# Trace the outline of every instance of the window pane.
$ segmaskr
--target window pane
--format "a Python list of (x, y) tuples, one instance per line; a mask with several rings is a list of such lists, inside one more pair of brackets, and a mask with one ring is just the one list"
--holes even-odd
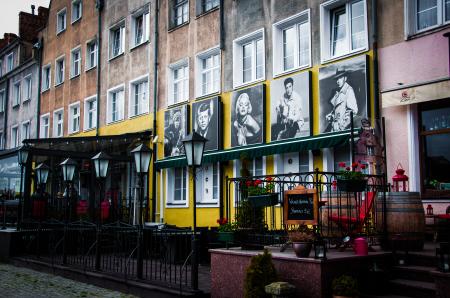
[(256, 176), (260, 176), (264, 174), (263, 171), (264, 171), (263, 166), (263, 158), (261, 157), (254, 159), (254, 175)]
[(263, 73), (263, 54), (264, 56), (263, 49), (263, 41), (264, 40), (260, 39), (256, 41), (256, 79), (262, 78), (264, 74)]
[(295, 50), (295, 27), (289, 27), (291, 28), (284, 29), (283, 32), (283, 58), (284, 70), (286, 70), (294, 68)]
[(418, 30), (420, 30), (436, 25), (437, 25), (438, 18), (437, 20), (438, 14), (437, 16), (438, 9), (437, 4), (437, 0), (417, 0), (417, 26)]
[(348, 165), (350, 164), (350, 150), (349, 146), (340, 146), (342, 147), (338, 147), (334, 148), (334, 170), (337, 171), (339, 170), (339, 163), (341, 162), (345, 162), (347, 166)]
[(351, 4), (351, 23), (352, 45), (352, 49), (356, 49), (364, 47), (365, 26), (364, 21), (364, 2), (362, 1)]
[(450, 0), (446, 0), (445, 3), (445, 21), (450, 21)]
[(247, 82), (252, 80), (251, 69), (252, 71), (252, 59), (253, 45), (254, 44), (250, 43), (243, 46), (243, 82)]
[(310, 39), (309, 36), (309, 21), (298, 25), (299, 43), (299, 66), (301, 66), (309, 64), (309, 55), (310, 57), (309, 50)]
[(424, 183), (427, 188), (431, 188), (431, 181), (435, 180), (439, 183), (450, 183), (450, 173), (448, 169), (450, 165), (450, 150), (448, 149), (450, 146), (450, 133), (445, 134), (431, 135), (424, 137), (424, 147), (426, 151), (424, 153), (425, 163), (425, 179)]
[(443, 129), (450, 128), (450, 107), (446, 107), (448, 108), (437, 109), (425, 111), (422, 112), (422, 130), (425, 131), (429, 131)]
[(332, 55), (334, 56), (339, 55), (345, 53), (347, 49), (346, 40), (346, 13), (345, 8), (334, 11), (332, 16), (333, 20), (332, 25)]

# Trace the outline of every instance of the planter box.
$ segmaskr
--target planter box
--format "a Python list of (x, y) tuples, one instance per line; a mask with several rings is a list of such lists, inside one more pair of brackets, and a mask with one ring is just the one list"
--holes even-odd
[(248, 200), (252, 205), (254, 207), (263, 207), (274, 206), (278, 204), (278, 193), (271, 193), (269, 194), (258, 195), (252, 196), (248, 196)]
[(218, 232), (218, 241), (229, 243), (234, 242), (234, 232)]
[(366, 190), (367, 184), (367, 180), (363, 179), (364, 180), (355, 180), (341, 179), (337, 179), (337, 186), (340, 191), (351, 192), (361, 192), (365, 190)]

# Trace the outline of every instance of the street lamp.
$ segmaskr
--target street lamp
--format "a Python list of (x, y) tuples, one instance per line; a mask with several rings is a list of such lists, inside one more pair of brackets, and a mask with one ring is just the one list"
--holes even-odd
[(37, 184), (40, 185), (46, 184), (48, 178), (49, 170), (50, 172), (50, 167), (44, 163), (41, 163), (35, 168), (35, 172), (36, 176)]
[(30, 149), (28, 145), (24, 145), (19, 148), (18, 153), (18, 162), (21, 168), (20, 187), (19, 193), (20, 195), (21, 212), (20, 221), (23, 221), (24, 211), (24, 207), (25, 203), (24, 203), (22, 190), (23, 186), (23, 169), (26, 165), (28, 160), (29, 153), (29, 149)]
[[(71, 184), (74, 178), (74, 175), (77, 164), (75, 161), (70, 158), (65, 159), (60, 165), (62, 169), (63, 179), (66, 183), (66, 198), (68, 201), (67, 207), (70, 209), (70, 201), (72, 194)], [(67, 209), (66, 211), (66, 220), (68, 219), (67, 216), (68, 216)]]
[(146, 144), (141, 144), (131, 151), (132, 156), (133, 154), (137, 174), (139, 174), (139, 183), (140, 187), (139, 204), (140, 204), (139, 211), (139, 218), (138, 235), (137, 242), (138, 240), (137, 263), (137, 274), (138, 278), (142, 278), (143, 274), (143, 255), (141, 242), (142, 240), (142, 218), (143, 196), (143, 186), (144, 188), (143, 179), (143, 175), (147, 173), (149, 168), (150, 161), (152, 154), (152, 150), (145, 145)]
[(192, 270), (191, 281), (193, 289), (196, 290), (198, 289), (198, 272), (197, 251), (196, 228), (197, 223), (196, 222), (196, 171), (195, 173), (197, 167), (201, 167), (202, 163), (203, 156), (205, 144), (208, 140), (199, 134), (194, 131), (188, 135), (182, 140), (185, 151), (186, 158), (188, 166), (192, 168), (193, 182), (193, 224), (192, 247), (193, 251), (192, 258)]

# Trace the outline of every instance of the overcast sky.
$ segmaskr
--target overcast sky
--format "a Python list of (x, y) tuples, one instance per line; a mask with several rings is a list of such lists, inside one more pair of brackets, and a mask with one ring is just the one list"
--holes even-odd
[(18, 34), (18, 16), (20, 11), (23, 11), (31, 13), (31, 6), (33, 3), (36, 7), (35, 13), (37, 14), (37, 7), (42, 6), (48, 7), (50, 0), (0, 0), (0, 9), (1, 13), (0, 20), (0, 38), (3, 38), (4, 33), (13, 33)]

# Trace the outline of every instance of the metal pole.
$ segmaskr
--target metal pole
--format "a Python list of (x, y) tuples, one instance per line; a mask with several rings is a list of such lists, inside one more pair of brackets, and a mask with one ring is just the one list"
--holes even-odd
[(97, 221), (96, 239), (95, 258), (95, 268), (98, 272), (100, 270), (101, 256), (101, 250), (100, 252), (101, 246), (100, 248), (101, 242), (101, 230), (102, 222), (101, 215), (102, 211), (101, 206), (101, 201), (103, 186), (103, 180), (104, 179), (100, 178), (100, 185), (99, 200), (98, 209), (99, 211)]
[(192, 247), (191, 280), (191, 285), (194, 291), (199, 289), (198, 288), (198, 275), (197, 242), (196, 231), (197, 229), (196, 224), (197, 226), (196, 217), (196, 175), (195, 166), (192, 167), (193, 173), (193, 228), (192, 243)]
[(143, 265), (142, 244), (142, 218), (143, 196), (143, 182), (142, 173), (139, 173), (140, 187), (140, 199), (139, 197), (140, 202), (139, 215), (139, 219), (137, 243), (137, 277), (142, 280), (143, 274)]
[(19, 192), (20, 196), (21, 212), (19, 223), (19, 227), (20, 227), (23, 221), (24, 211), (24, 204), (22, 188), (23, 186), (23, 164), (20, 164), (21, 168), (21, 172), (20, 187)]
[(68, 211), (70, 204), (70, 193), (71, 191), (70, 186), (70, 182), (65, 182), (67, 183), (66, 188), (66, 195), (65, 214), (64, 234), (63, 237), (63, 264), (66, 264), (67, 262), (67, 244), (66, 246), (67, 240), (68, 218), (68, 214), (69, 210)]
[(6, 213), (5, 202), (5, 198), (2, 199), (3, 211), (3, 225), (1, 229), (4, 230), (6, 229)]
[(350, 114), (351, 124), (350, 122), (351, 128), (351, 138), (350, 147), (351, 155), (351, 159), (350, 163), (353, 164), (354, 160), (354, 148), (355, 144), (354, 143), (354, 125), (353, 121), (354, 117), (353, 115), (353, 111), (351, 111)]

